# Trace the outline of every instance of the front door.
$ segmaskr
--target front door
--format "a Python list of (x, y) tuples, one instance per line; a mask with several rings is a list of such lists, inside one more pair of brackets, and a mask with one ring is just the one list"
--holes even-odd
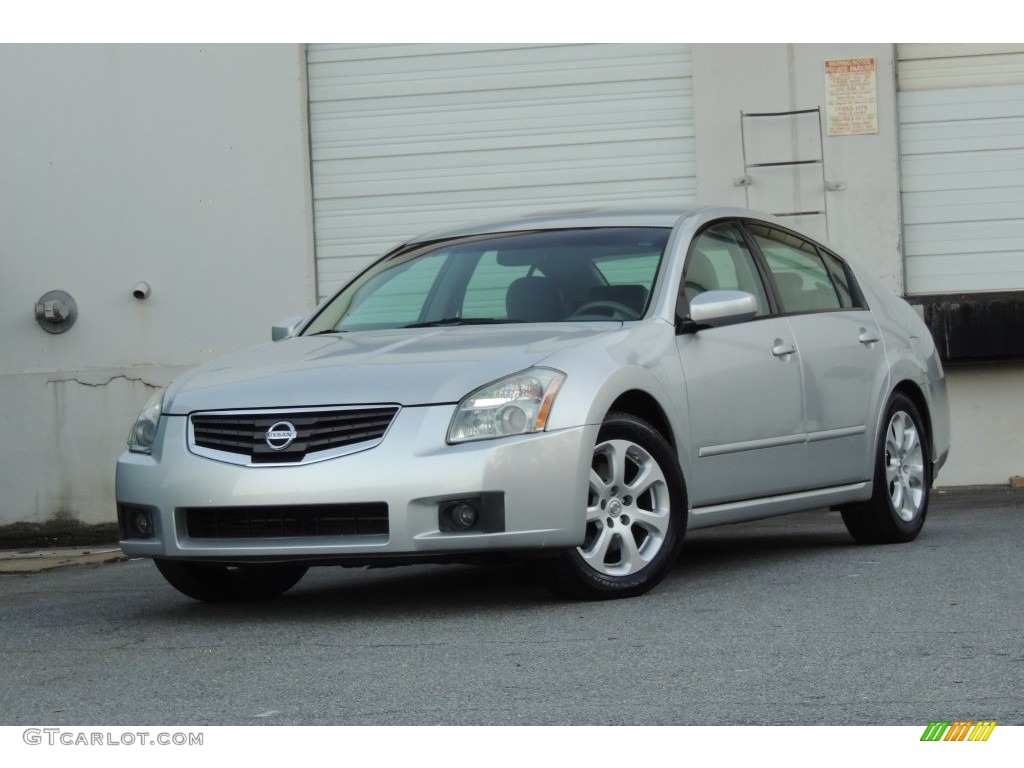
[(689, 300), (705, 290), (742, 290), (755, 295), (760, 310), (757, 317), (741, 324), (682, 333), (676, 338), (686, 389), (692, 471), (687, 479), (691, 505), (697, 507), (780, 494), (803, 489), (806, 482), (806, 453), (800, 356), (790, 322), (772, 312), (761, 275), (737, 224), (720, 222), (696, 237), (686, 262), (678, 312), (685, 317)]

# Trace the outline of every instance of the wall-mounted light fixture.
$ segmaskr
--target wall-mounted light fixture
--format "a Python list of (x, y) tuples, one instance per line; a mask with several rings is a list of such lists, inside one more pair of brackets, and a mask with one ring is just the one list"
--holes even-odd
[(75, 300), (66, 292), (59, 290), (46, 292), (35, 304), (35, 316), (38, 324), (47, 332), (53, 334), (61, 334), (70, 329), (76, 321), (78, 312)]

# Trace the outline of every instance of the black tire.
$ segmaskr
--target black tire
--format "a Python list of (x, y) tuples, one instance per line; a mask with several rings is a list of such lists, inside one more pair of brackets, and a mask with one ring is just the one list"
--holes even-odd
[(631, 597), (645, 593), (659, 583), (669, 572), (683, 544), (687, 523), (687, 506), (684, 482), (675, 453), (664, 437), (645, 421), (628, 414), (610, 413), (603, 423), (594, 449), (588, 495), (586, 539), (582, 545), (541, 563), (542, 575), (548, 587), (566, 597), (586, 599), (609, 599)]
[(167, 581), (181, 593), (198, 600), (212, 602), (237, 602), (261, 600), (279, 596), (296, 584), (307, 571), (307, 566), (286, 564), (231, 566), (161, 559), (154, 559), (155, 565)]
[(869, 501), (843, 508), (842, 518), (851, 536), (859, 543), (870, 544), (903, 543), (913, 540), (920, 533), (926, 517), (932, 479), (928, 437), (924, 420), (913, 401), (901, 393), (895, 393), (890, 397), (876, 451), (872, 496)]

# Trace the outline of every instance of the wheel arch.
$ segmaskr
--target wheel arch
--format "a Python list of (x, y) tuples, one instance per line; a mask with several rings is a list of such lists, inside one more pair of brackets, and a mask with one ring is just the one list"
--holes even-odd
[(932, 464), (932, 470), (931, 476), (934, 480), (936, 458), (934, 444), (932, 417), (928, 402), (923, 391), (917, 383), (909, 379), (903, 379), (894, 386), (890, 398), (897, 393), (903, 394), (913, 402), (924, 422), (926, 445), (929, 459)]
[[(864, 544), (888, 544), (909, 542), (916, 538), (922, 528), (927, 512), (930, 490), (934, 482), (935, 461), (933, 448), (932, 421), (927, 396), (918, 383), (911, 379), (899, 379), (889, 393), (881, 417), (871, 484), (871, 495), (858, 502), (842, 505), (838, 508), (848, 531), (857, 542)], [(903, 463), (909, 452), (918, 450), (911, 444), (890, 446), (895, 459), (890, 460), (890, 447), (881, 443), (891, 423), (889, 413), (893, 412), (893, 420), (897, 411), (894, 407), (897, 396), (899, 409), (911, 410), (905, 403), (910, 401), (916, 414), (911, 417), (924, 433), (920, 447), (927, 456), (922, 465), (919, 484), (915, 484), (916, 469)], [(887, 465), (895, 468), (893, 474), (888, 474)]]
[(648, 392), (638, 389), (633, 389), (622, 393), (612, 402), (608, 409), (608, 413), (617, 412), (627, 413), (648, 422), (653, 427), (663, 436), (678, 456), (679, 451), (674, 432), (667, 415), (659, 402)]

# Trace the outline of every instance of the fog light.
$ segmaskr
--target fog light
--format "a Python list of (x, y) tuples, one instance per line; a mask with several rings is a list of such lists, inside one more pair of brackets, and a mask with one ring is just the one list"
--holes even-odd
[(477, 511), (473, 506), (467, 503), (460, 503), (451, 508), (450, 513), (451, 518), (456, 527), (463, 529), (471, 528), (477, 522)]
[(464, 501), (459, 501), (442, 508), (441, 521), (441, 530), (448, 531), (463, 531), (471, 529), (476, 525), (479, 516), (476, 507), (471, 503)]
[(135, 529), (141, 538), (150, 538), (153, 534), (153, 526), (151, 517), (149, 512), (145, 510), (137, 510), (132, 517), (132, 522)]
[(154, 508), (119, 503), (117, 507), (118, 525), (120, 538), (124, 540), (133, 539), (152, 539), (156, 537), (155, 527), (158, 511)]

